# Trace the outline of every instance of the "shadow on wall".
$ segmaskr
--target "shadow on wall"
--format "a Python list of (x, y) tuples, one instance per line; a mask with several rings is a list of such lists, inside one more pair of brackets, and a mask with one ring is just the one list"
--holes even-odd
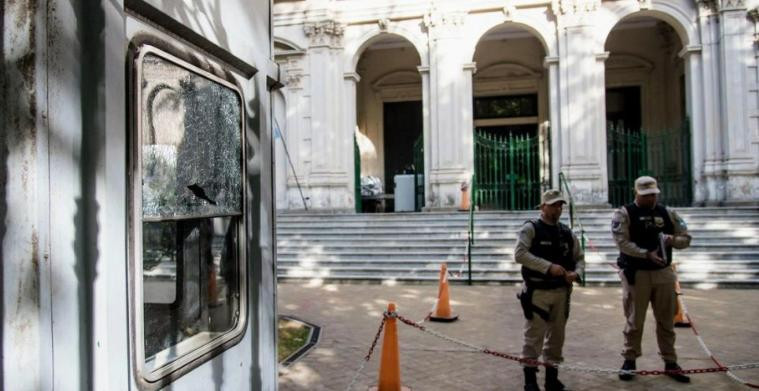
[(81, 74), (89, 76), (80, 80), (81, 141), (79, 159), (80, 195), (76, 202), (76, 212), (74, 216), (75, 237), (73, 245), (75, 256), (74, 273), (78, 279), (79, 351), (79, 386), (84, 389), (93, 389), (93, 348), (94, 333), (93, 326), (94, 310), (93, 306), (94, 282), (96, 278), (96, 266), (99, 256), (97, 239), (99, 231), (98, 218), (99, 206), (96, 199), (97, 183), (96, 179), (98, 163), (103, 160), (105, 123), (105, 88), (102, 88), (105, 82), (105, 44), (103, 34), (105, 27), (105, 14), (102, 6), (90, 6), (82, 2), (77, 8), (77, 37), (81, 43), (82, 53)]
[[(7, 176), (8, 178), (7, 167), (8, 150), (7, 147), (7, 132), (6, 131), (0, 140), (0, 285), (4, 286), (4, 267), (5, 263), (3, 251), (3, 246), (6, 228), (5, 224), (7, 211), (6, 196)], [(0, 123), (4, 129), (9, 129), (6, 123), (6, 102), (10, 102), (5, 97), (6, 85), (5, 58), (0, 61), (0, 93), (3, 95), (0, 98)], [(0, 289), (3, 293), (3, 299), (0, 299), (0, 341), (0, 348), (4, 348), (4, 326), (5, 322), (4, 299), (4, 289)], [(5, 7), (0, 7), (0, 29), (3, 33), (0, 39), (0, 54), (4, 54), (5, 30), (4, 26), (5, 12)], [(0, 389), (5, 384), (4, 377), (4, 371), (5, 367), (3, 359), (4, 354), (0, 354)]]

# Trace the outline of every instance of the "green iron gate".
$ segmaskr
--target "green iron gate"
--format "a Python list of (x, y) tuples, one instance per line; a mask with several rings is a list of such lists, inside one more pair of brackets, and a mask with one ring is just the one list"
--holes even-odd
[(620, 125), (609, 124), (607, 128), (607, 148), (608, 170), (609, 201), (614, 207), (623, 205), (631, 201), (633, 196), (634, 181), (639, 176), (648, 174), (647, 167), (647, 148), (646, 135), (638, 130), (634, 131), (625, 129)]
[(414, 185), (415, 183), (415, 211), (421, 211), (424, 206), (425, 195), (424, 188), (425, 190), (424, 177), (424, 150), (423, 135), (420, 135), (414, 144), (413, 149)]
[(647, 175), (655, 177), (661, 190), (660, 203), (672, 206), (691, 206), (692, 200), (691, 145), (689, 125), (687, 119), (679, 129), (665, 129), (658, 132), (646, 134), (636, 130), (625, 130), (620, 126), (608, 125), (607, 130), (609, 201), (615, 207), (631, 202), (634, 197), (634, 181), (638, 176)]
[(354, 135), (354, 188), (355, 206), (355, 210), (358, 214), (362, 212), (362, 205), (361, 182), (361, 161), (360, 150), (357, 141), (356, 137)]
[(473, 197), (475, 203), (482, 209), (520, 210), (533, 209), (539, 203), (541, 188), (539, 142), (537, 136), (521, 135), (497, 135), (479, 129), (475, 131), (474, 151), (476, 184)]

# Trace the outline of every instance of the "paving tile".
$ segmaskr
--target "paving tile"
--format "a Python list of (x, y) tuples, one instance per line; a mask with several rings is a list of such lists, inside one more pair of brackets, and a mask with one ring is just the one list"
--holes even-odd
[[(400, 314), (412, 320), (422, 320), (430, 308), (437, 290), (435, 285), (310, 284), (282, 283), (278, 285), (279, 314), (293, 315), (321, 326), (323, 334), (317, 346), (290, 367), (281, 370), (279, 390), (345, 390), (359, 367), (373, 339), (388, 301), (396, 302)], [(522, 390), (522, 368), (514, 362), (474, 352), (398, 323), (402, 382), (414, 390)], [(698, 290), (686, 289), (683, 296), (700, 334), (714, 354), (725, 364), (759, 362), (759, 305), (759, 290)], [(521, 349), (523, 316), (515, 296), (519, 286), (451, 286), (452, 307), (461, 320), (451, 323), (424, 323), (428, 328), (472, 344), (518, 355)], [(621, 290), (617, 287), (576, 288), (574, 293), (564, 353), (568, 364), (617, 369), (621, 364), (622, 331), (624, 324), (621, 303)], [(575, 390), (739, 390), (744, 388), (720, 373), (691, 375), (692, 385), (683, 385), (663, 376), (638, 376), (633, 382), (620, 382), (615, 375), (561, 371), (560, 379)], [(699, 345), (691, 329), (677, 329), (677, 346), (681, 367), (689, 368), (714, 366)], [(638, 361), (639, 369), (661, 369), (662, 364), (657, 354), (653, 317), (649, 310), (644, 332), (643, 355)], [(381, 340), (374, 354), (354, 384), (353, 390), (364, 390), (377, 383)], [(735, 372), (745, 380), (759, 384), (759, 368)]]

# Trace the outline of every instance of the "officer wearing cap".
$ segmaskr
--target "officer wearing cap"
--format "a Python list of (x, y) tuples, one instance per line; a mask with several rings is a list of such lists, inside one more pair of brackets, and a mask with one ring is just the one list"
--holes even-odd
[[(657, 203), (657, 196), (660, 192), (655, 179), (648, 176), (642, 176), (635, 180), (635, 201), (615, 211), (612, 222), (612, 234), (620, 253), (618, 263), (623, 290), (623, 305), (626, 324), (624, 331), (623, 370), (636, 370), (636, 357), (641, 356), (641, 342), (646, 313), (650, 301), (656, 321), (656, 332), (660, 355), (665, 363), (665, 370), (672, 371), (680, 370), (674, 346), (675, 342), (674, 319), (677, 310), (675, 287), (676, 275), (671, 267), (672, 257), (672, 248), (683, 249), (689, 247), (691, 239), (685, 223), (675, 211)], [(680, 382), (686, 383), (690, 381), (689, 377), (682, 374), (668, 373), (669, 376)], [(618, 374), (621, 380), (630, 381), (634, 375), (626, 372)]]
[[(544, 361), (550, 364), (558, 364), (563, 361), (562, 352), (573, 282), (579, 282), (584, 266), (584, 255), (577, 238), (567, 226), (559, 222), (565, 200), (559, 190), (549, 190), (542, 195), (540, 207), (540, 218), (528, 221), (521, 227), (515, 250), (515, 261), (522, 265), (522, 274), (524, 281), (523, 291), (518, 295), (525, 315), (522, 358), (536, 360), (542, 355)], [(539, 390), (536, 377), (538, 369), (534, 363), (524, 363), (525, 391)], [(558, 380), (558, 368), (548, 366), (546, 370), (545, 381), (545, 389), (549, 391), (565, 390), (565, 386)]]

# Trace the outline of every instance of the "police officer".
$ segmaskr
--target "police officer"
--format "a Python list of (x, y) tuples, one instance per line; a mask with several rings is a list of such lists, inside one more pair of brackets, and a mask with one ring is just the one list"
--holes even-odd
[[(657, 196), (660, 192), (655, 179), (648, 176), (642, 176), (635, 180), (635, 201), (616, 210), (612, 222), (612, 233), (617, 246), (620, 251), (618, 262), (623, 289), (623, 305), (626, 324), (624, 331), (623, 370), (636, 370), (636, 357), (641, 356), (641, 342), (645, 318), (649, 302), (651, 302), (654, 316), (656, 320), (656, 332), (659, 349), (667, 371), (677, 371), (681, 369), (678, 365), (675, 347), (674, 317), (677, 312), (675, 287), (676, 275), (671, 267), (672, 257), (672, 248), (683, 249), (689, 247), (691, 239), (685, 223), (675, 211), (657, 203)], [(667, 373), (671, 377), (680, 382), (686, 383), (690, 381), (689, 377), (679, 373)], [(628, 373), (619, 373), (619, 378), (628, 382), (635, 375)]]
[[(526, 319), (524, 325), (523, 358), (537, 360), (542, 353), (544, 361), (550, 364), (558, 364), (563, 361), (562, 352), (564, 341), (566, 321), (569, 313), (570, 296), (573, 282), (579, 282), (584, 266), (584, 255), (577, 238), (567, 226), (559, 222), (565, 200), (559, 190), (549, 190), (542, 195), (540, 207), (541, 213), (539, 219), (527, 221), (521, 228), (515, 250), (515, 261), (522, 265), (523, 289), (519, 296)], [(565, 386), (558, 380), (558, 367), (546, 367), (545, 386), (546, 391), (556, 391), (565, 390)], [(525, 391), (539, 390), (536, 377), (538, 369), (536, 365), (531, 363), (524, 363)]]

